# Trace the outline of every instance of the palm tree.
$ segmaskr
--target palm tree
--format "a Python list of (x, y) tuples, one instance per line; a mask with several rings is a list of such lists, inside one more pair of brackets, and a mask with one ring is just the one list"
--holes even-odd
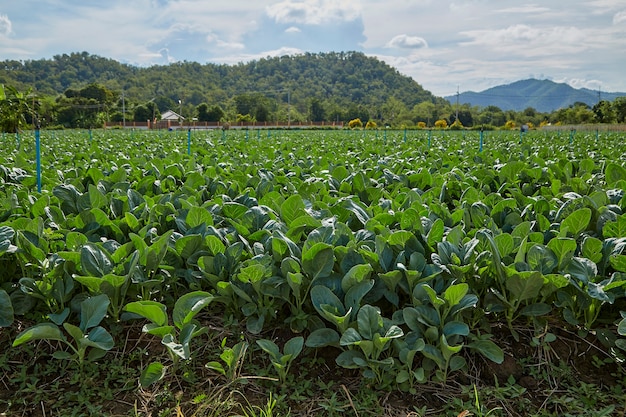
[(0, 84), (0, 130), (10, 133), (17, 133), (23, 126), (27, 125), (26, 117), (31, 111), (29, 103), (31, 96), (32, 88), (28, 88), (25, 92), (20, 92), (14, 87)]

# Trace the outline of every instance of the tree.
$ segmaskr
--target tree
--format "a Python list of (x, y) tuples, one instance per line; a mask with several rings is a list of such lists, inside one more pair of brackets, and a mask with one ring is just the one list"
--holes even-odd
[(613, 106), (615, 112), (616, 118), (617, 123), (622, 123), (626, 122), (626, 97), (617, 97), (613, 102), (612, 106)]
[(600, 102), (593, 106), (592, 110), (595, 115), (595, 119), (600, 123), (614, 123), (616, 120), (616, 113), (614, 108), (611, 102), (604, 100), (600, 101)]
[(137, 122), (144, 122), (148, 120), (152, 120), (153, 116), (153, 113), (151, 109), (150, 109), (145, 105), (139, 105), (134, 108), (133, 113), (133, 120)]
[(435, 119), (436, 109), (436, 105), (429, 101), (424, 101), (414, 106), (411, 113), (414, 121), (422, 122), (427, 126), (431, 126)]
[(225, 117), (225, 113), (223, 109), (218, 105), (214, 105), (210, 107), (207, 103), (201, 103), (196, 108), (198, 120), (202, 122), (219, 122)]
[(310, 103), (309, 108), (309, 112), (310, 120), (314, 122), (320, 122), (325, 120), (325, 111), (323, 106), (321, 102), (318, 98), (313, 98)]
[(11, 86), (7, 86), (0, 84), (0, 129), (5, 132), (14, 133), (18, 132), (21, 128), (27, 124), (27, 116), (31, 111), (30, 104), (32, 88), (27, 89), (24, 93)]
[[(466, 109), (462, 109), (458, 111), (458, 120), (461, 125), (469, 127), (473, 125), (473, 118), (471, 113), (470, 110)], [(454, 113), (450, 115), (449, 119), (452, 123), (453, 125), (457, 122), (456, 115), (456, 110)]]

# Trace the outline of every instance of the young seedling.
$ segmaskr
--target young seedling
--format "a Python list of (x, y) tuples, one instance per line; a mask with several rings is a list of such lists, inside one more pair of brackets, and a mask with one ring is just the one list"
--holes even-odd
[(294, 360), (302, 351), (304, 344), (304, 338), (300, 336), (291, 339), (286, 342), (283, 349), (283, 353), (281, 353), (279, 348), (275, 343), (270, 340), (264, 339), (257, 340), (256, 342), (262, 350), (269, 354), (271, 362), (278, 374), (281, 383), (285, 383), (290, 367)]

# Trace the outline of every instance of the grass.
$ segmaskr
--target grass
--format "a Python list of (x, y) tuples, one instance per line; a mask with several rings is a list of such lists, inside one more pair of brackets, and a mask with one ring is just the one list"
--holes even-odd
[[(601, 347), (575, 335), (566, 334), (547, 346), (531, 346), (532, 339), (522, 332), (519, 344), (503, 339), (508, 360), (501, 365), (489, 364), (477, 357), (469, 357), (467, 371), (454, 373), (446, 384), (426, 384), (418, 386), (414, 394), (398, 391), (380, 390), (371, 385), (356, 372), (338, 367), (331, 358), (305, 350), (294, 364), (284, 383), (277, 381), (269, 359), (259, 350), (250, 348), (241, 362), (237, 377), (228, 379), (206, 367), (206, 363), (219, 357), (225, 335), (231, 340), (237, 340), (223, 328), (212, 337), (199, 340), (196, 357), (180, 364), (178, 369), (156, 384), (144, 389), (138, 386), (139, 371), (150, 360), (159, 359), (167, 363), (167, 353), (159, 341), (143, 334), (137, 325), (118, 330), (124, 333), (124, 345), (111, 351), (99, 362), (87, 362), (81, 371), (74, 363), (51, 359), (50, 353), (56, 347), (44, 341), (18, 349), (5, 349), (0, 355), (0, 416), (29, 416), (188, 417), (235, 416), (249, 417), (324, 416), (387, 417), (470, 416), (492, 417), (505, 416), (622, 416), (626, 414), (626, 374)], [(0, 343), (6, 347), (17, 332), (20, 323), (0, 332)]]

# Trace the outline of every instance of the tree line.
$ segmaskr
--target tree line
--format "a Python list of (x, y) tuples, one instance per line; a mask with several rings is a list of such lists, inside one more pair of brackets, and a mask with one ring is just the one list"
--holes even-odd
[(6, 61), (0, 63), (0, 130), (8, 132), (38, 124), (46, 128), (98, 128), (109, 122), (158, 120), (162, 112), (172, 109), (187, 120), (228, 123), (244, 121), (269, 122), (347, 122), (357, 119), (395, 128), (446, 126), (473, 128), (513, 127), (525, 124), (537, 126), (544, 124), (623, 123), (626, 118), (626, 97), (600, 102), (593, 107), (580, 103), (549, 113), (541, 113), (532, 108), (517, 112), (492, 106), (480, 107), (463, 104), (458, 106), (425, 90), (416, 82), (381, 61), (358, 52), (307, 54), (269, 58), (233, 66), (184, 62), (161, 66), (140, 68), (85, 53), (57, 55), (52, 60)]

